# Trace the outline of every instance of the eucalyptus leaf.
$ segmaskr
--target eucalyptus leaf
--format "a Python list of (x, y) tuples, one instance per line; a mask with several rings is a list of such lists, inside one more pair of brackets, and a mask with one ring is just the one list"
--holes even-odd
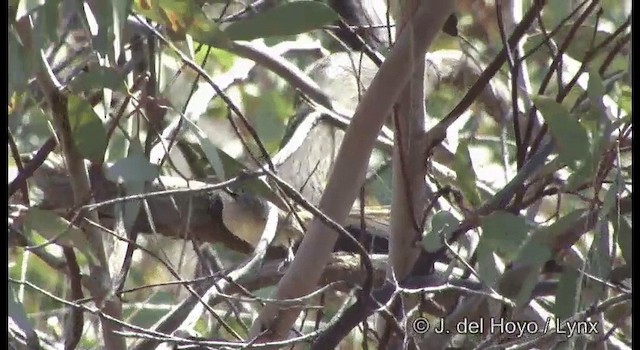
[(121, 159), (112, 165), (106, 168), (105, 177), (111, 181), (122, 184), (123, 183), (136, 183), (154, 180), (158, 176), (159, 172), (158, 166), (150, 163), (144, 156), (143, 154), (137, 153), (133, 153), (125, 158)]
[(76, 146), (83, 157), (95, 163), (102, 163), (107, 145), (107, 138), (106, 131), (102, 122), (89, 103), (84, 99), (75, 95), (71, 95), (68, 100), (68, 115), (72, 136)]
[(477, 190), (476, 177), (468, 147), (468, 140), (460, 140), (456, 151), (454, 165), (454, 169), (456, 173), (457, 183), (467, 200), (475, 207), (480, 204), (480, 199)]
[(495, 287), (500, 279), (501, 274), (498, 268), (497, 258), (494, 254), (492, 247), (483, 240), (481, 239), (476, 250), (478, 269), (477, 267), (477, 271), (482, 281), (491, 287)]
[(24, 334), (27, 339), (27, 343), (33, 346), (37, 344), (32, 344), (32, 342), (37, 341), (37, 335), (35, 329), (32, 324), (28, 317), (24, 307), (24, 304), (18, 300), (14, 292), (12, 287), (8, 284), (8, 316), (19, 328)]
[(632, 261), (632, 229), (631, 220), (623, 216), (611, 215), (611, 222), (613, 226), (614, 231), (617, 237), (617, 243), (620, 248), (622, 256), (627, 264), (631, 267)]
[(516, 288), (506, 295), (511, 296), (515, 294), (511, 294), (517, 290), (516, 305), (519, 307), (527, 304), (529, 301), (534, 288), (539, 281), (540, 272), (545, 263), (552, 257), (549, 247), (534, 239), (529, 239), (519, 251), (516, 260), (516, 266), (522, 266), (522, 272), (520, 288)]
[(577, 310), (579, 304), (578, 283), (580, 280), (580, 274), (577, 270), (570, 268), (565, 268), (560, 277), (556, 293), (555, 304), (553, 310), (556, 317), (563, 319), (573, 316)]
[(223, 48), (229, 46), (229, 40), (225, 34), (220, 30), (218, 25), (206, 17), (199, 4), (193, 0), (183, 0), (179, 1), (171, 0), (134, 0), (132, 8), (135, 12), (164, 25), (168, 28), (169, 33), (172, 37), (184, 40), (186, 34), (191, 35), (197, 42)]
[(440, 211), (433, 215), (430, 222), (431, 230), (422, 238), (422, 245), (425, 250), (429, 252), (435, 252), (443, 246), (443, 240), (448, 239), (460, 222), (453, 214), (447, 211)]
[(589, 76), (587, 88), (587, 94), (594, 102), (599, 100), (601, 101), (603, 96), (607, 93), (603, 82), (597, 70), (592, 67), (588, 67)]
[(534, 96), (532, 99), (536, 106), (539, 110), (548, 126), (560, 156), (561, 160), (575, 170), (582, 164), (588, 161), (590, 146), (588, 135), (584, 127), (580, 124), (576, 118), (572, 117), (566, 108), (551, 98), (543, 96)]
[(286, 3), (258, 14), (248, 19), (233, 23), (224, 30), (231, 40), (250, 40), (269, 37), (278, 36), (294, 35), (321, 28), (324, 25), (330, 24), (340, 18), (336, 12), (322, 2), (310, 1), (297, 1)]
[(526, 239), (531, 226), (527, 224), (524, 218), (520, 216), (516, 216), (510, 213), (502, 211), (497, 211), (481, 219), (482, 235), (480, 239), (485, 244), (509, 260), (512, 260), (522, 244)]
[(107, 67), (102, 66), (93, 68), (89, 71), (80, 74), (70, 83), (70, 87), (75, 93), (88, 92), (97, 89), (102, 89), (106, 88), (114, 91), (125, 92), (126, 88), (123, 78), (118, 70), (112, 67)]
[[(609, 275), (611, 271), (611, 257), (610, 234), (608, 225), (606, 221), (600, 221), (596, 226), (596, 235), (594, 235), (589, 251), (586, 270), (590, 274), (601, 280), (609, 280)], [(599, 300), (604, 296), (605, 287), (601, 282), (588, 279), (585, 287), (590, 290), (592, 297)]]
[(28, 227), (35, 231), (47, 240), (55, 240), (57, 244), (78, 249), (82, 252), (89, 258), (95, 259), (93, 252), (85, 233), (80, 229), (65, 219), (59, 216), (53, 212), (48, 210), (44, 210), (34, 207), (30, 207), (26, 215), (25, 222)]

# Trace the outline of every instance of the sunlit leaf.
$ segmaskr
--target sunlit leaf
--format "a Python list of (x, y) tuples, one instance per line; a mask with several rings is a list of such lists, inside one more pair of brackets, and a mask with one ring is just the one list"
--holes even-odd
[(63, 246), (75, 248), (80, 250), (88, 257), (94, 257), (92, 250), (85, 234), (82, 230), (75, 226), (70, 224), (70, 222), (51, 211), (32, 207), (26, 214), (25, 220), (26, 226), (35, 231), (47, 240), (51, 240), (55, 239), (56, 243)]
[(252, 40), (258, 38), (277, 36), (294, 35), (321, 28), (323, 26), (331, 23), (339, 18), (337, 14), (329, 7), (321, 2), (311, 1), (297, 1), (283, 4), (248, 19), (233, 23), (224, 30), (232, 40)]
[(613, 227), (615, 233), (617, 237), (617, 243), (620, 249), (622, 256), (627, 264), (631, 266), (632, 262), (632, 229), (631, 220), (623, 216), (612, 215), (611, 220)]
[(8, 87), (9, 99), (11, 96), (12, 92), (21, 92), (27, 86), (32, 68), (32, 60), (28, 59), (25, 59), (28, 51), (18, 39), (17, 35), (12, 29), (8, 35), (8, 70)]
[(126, 91), (126, 87), (123, 78), (118, 70), (112, 67), (107, 67), (102, 66), (93, 68), (89, 71), (80, 73), (70, 84), (70, 88), (77, 93), (84, 92), (88, 92), (92, 90), (105, 88), (122, 92)]
[[(609, 276), (611, 269), (611, 257), (610, 234), (608, 224), (606, 221), (600, 221), (596, 226), (596, 233), (589, 249), (586, 271), (591, 275), (596, 277), (601, 280), (609, 280)], [(592, 296), (597, 299), (600, 299), (605, 291), (605, 287), (600, 281), (587, 280), (585, 288), (590, 290)]]
[[(535, 239), (529, 239), (523, 246), (518, 253), (518, 257), (516, 259), (516, 266), (523, 266), (522, 271), (522, 275), (520, 288), (516, 288), (512, 289), (512, 292), (518, 291), (515, 299), (517, 306), (521, 306), (527, 304), (535, 287), (539, 280), (539, 274), (544, 264), (552, 257), (549, 247)], [(508, 281), (502, 280), (501, 287), (505, 286), (502, 283), (509, 283)]]
[(191, 35), (197, 42), (223, 48), (228, 45), (229, 40), (216, 23), (208, 19), (196, 2), (192, 0), (134, 0), (133, 7), (134, 11), (150, 19), (160, 23), (166, 25), (171, 33), (183, 38), (185, 34)]
[(489, 247), (509, 260), (512, 260), (520, 247), (525, 240), (531, 227), (527, 224), (524, 218), (520, 216), (516, 216), (510, 213), (502, 211), (499, 211), (481, 219), (482, 232), (481, 241), (485, 243)]
[(559, 218), (552, 224), (546, 227), (542, 227), (535, 230), (532, 234), (532, 238), (550, 247), (554, 244), (557, 237), (562, 234), (566, 233), (569, 229), (574, 228), (577, 221), (581, 219), (588, 212), (584, 209), (577, 209)]
[(478, 266), (477, 271), (482, 281), (488, 285), (488, 286), (495, 287), (501, 275), (498, 267), (497, 258), (494, 254), (492, 247), (485, 241), (481, 240), (476, 250), (477, 258), (477, 262)]
[(111, 181), (118, 183), (134, 183), (148, 181), (152, 180), (158, 176), (159, 171), (157, 165), (153, 165), (145, 158), (143, 154), (137, 153), (133, 153), (110, 166), (106, 168), (105, 177)]
[(8, 317), (13, 320), (13, 321), (25, 335), (29, 339), (37, 339), (36, 332), (25, 311), (24, 304), (18, 300), (15, 294), (11, 285), (8, 285)]
[(601, 100), (604, 95), (606, 94), (606, 90), (603, 82), (597, 70), (592, 66), (588, 68), (589, 73), (589, 77), (587, 89), (588, 96), (594, 101)]
[(433, 252), (439, 249), (443, 246), (443, 240), (448, 238), (459, 224), (459, 220), (451, 213), (447, 211), (440, 211), (433, 215), (430, 223), (431, 229), (430, 231), (426, 233), (422, 240), (422, 245), (425, 250), (429, 252)]
[(541, 96), (534, 96), (532, 99), (544, 118), (553, 137), (553, 141), (557, 147), (561, 160), (575, 170), (590, 157), (590, 145), (587, 133), (583, 126), (579, 122), (576, 118), (572, 117), (566, 108), (549, 97)]
[(578, 286), (578, 282), (580, 279), (580, 274), (577, 270), (566, 267), (560, 276), (556, 293), (556, 298), (554, 308), (554, 315), (559, 318), (565, 319), (574, 315), (579, 304)]
[(76, 146), (83, 157), (97, 163), (102, 162), (107, 144), (107, 138), (106, 131), (102, 122), (89, 103), (80, 97), (73, 95), (68, 99), (68, 114), (71, 131)]
[(477, 190), (476, 177), (468, 147), (468, 140), (460, 140), (456, 152), (455, 157), (454, 168), (457, 178), (457, 183), (465, 197), (473, 206), (479, 205), (480, 199)]

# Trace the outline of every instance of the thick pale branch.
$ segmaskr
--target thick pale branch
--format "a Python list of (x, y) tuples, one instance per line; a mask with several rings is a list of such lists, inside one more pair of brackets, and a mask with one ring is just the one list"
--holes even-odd
[[(413, 24), (412, 30), (404, 31), (386, 60), (381, 67), (358, 107), (344, 138), (326, 188), (320, 201), (320, 209), (337, 222), (344, 223), (364, 179), (367, 163), (377, 136), (385, 119), (389, 114), (402, 89), (407, 83), (413, 71), (406, 63), (406, 59), (422, 60), (426, 48), (440, 30), (444, 22), (453, 10), (453, 4), (449, 1), (433, 1), (428, 4), (422, 5), (412, 20)], [(276, 298), (294, 298), (308, 293), (315, 287), (337, 239), (337, 234), (323, 224), (318, 220), (314, 220), (310, 225), (296, 256), (291, 266), (279, 284)], [(296, 309), (279, 310), (276, 305), (267, 305), (252, 328), (253, 335), (260, 334), (268, 328), (274, 338), (286, 337), (300, 310)]]

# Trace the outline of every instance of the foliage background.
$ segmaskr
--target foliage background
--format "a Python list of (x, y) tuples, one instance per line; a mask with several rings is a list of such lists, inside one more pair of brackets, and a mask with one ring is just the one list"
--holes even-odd
[[(172, 163), (154, 167), (154, 157), (162, 157), (161, 150), (151, 148), (154, 134), (149, 125), (164, 129), (181, 119), (179, 111), (203, 131), (207, 141), (188, 131), (180, 136), (197, 150), (212, 146), (244, 164), (250, 163), (247, 153), (229, 121), (230, 110), (222, 99), (214, 97), (211, 87), (191, 69), (186, 69), (177, 52), (156, 40), (151, 53), (154, 63), (140, 65), (125, 77), (119, 77), (113, 65), (131, 59), (131, 50), (148, 56), (150, 48), (135, 49), (124, 30), (127, 16), (140, 15), (161, 24), (173, 44), (218, 82), (229, 82), (224, 91), (247, 118), (272, 156), (279, 150), (290, 122), (300, 103), (294, 88), (275, 73), (227, 50), (230, 40), (268, 36), (255, 42), (270, 47), (303, 71), (319, 58), (343, 48), (321, 26), (327, 27), (335, 17), (333, 12), (314, 8), (264, 19), (266, 24), (242, 25), (240, 21), (218, 25), (219, 19), (242, 12), (246, 6), (238, 2), (227, 4), (223, 1), (128, 1), (80, 2), (48, 0), (9, 0), (8, 73), (8, 130), (15, 149), (8, 148), (9, 183), (21, 171), (14, 152), (25, 156), (37, 152), (54, 133), (51, 113), (33, 79), (43, 66), (39, 53), (42, 49), (48, 63), (83, 112), (77, 115), (79, 126), (72, 135), (86, 158), (103, 160), (112, 177), (121, 179), (128, 194), (138, 185), (164, 174), (197, 179), (219, 175), (216, 169), (225, 166), (205, 157), (190, 159), (182, 147), (172, 149)], [(573, 245), (589, 274), (616, 286), (630, 274), (621, 279), (614, 274), (631, 266), (631, 214), (616, 212), (620, 198), (632, 198), (631, 163), (630, 1), (601, 0), (572, 38), (565, 52), (579, 63), (586, 60), (594, 43), (606, 42), (621, 27), (623, 33), (586, 63), (587, 80), (564, 97), (562, 111), (581, 116), (580, 123), (547, 122), (558, 145), (579, 165), (557, 169), (552, 182), (563, 194), (545, 197), (531, 220), (546, 228), (595, 205), (605, 208), (598, 212), (598, 224)], [(450, 128), (446, 138), (459, 163), (465, 164), (464, 145), (468, 145), (468, 165), (455, 168), (450, 182), (472, 205), (476, 186), (500, 190), (514, 174), (517, 150), (512, 126), (503, 127), (476, 105), (464, 119)], [(69, 297), (67, 278), (44, 261), (17, 244), (9, 247), (9, 290), (15, 298), (9, 313), (24, 313), (44, 346), (54, 347), (64, 341), (68, 308), (48, 296), (14, 281), (27, 281), (61, 298)], [(432, 50), (462, 50), (485, 66), (503, 47), (492, 2), (458, 2), (459, 38), (441, 35)], [(123, 300), (123, 320), (141, 327), (150, 327), (186, 294), (185, 288), (170, 286), (129, 292)], [(575, 312), (621, 291), (607, 285), (605, 295), (592, 285), (577, 283), (586, 277), (574, 271), (554, 274), (564, 289), (543, 302), (552, 313)], [(182, 276), (191, 276), (196, 267), (195, 252), (189, 242), (153, 235), (144, 235), (138, 241), (170, 262)], [(616, 144), (610, 170), (597, 186), (577, 190), (565, 182), (596, 181), (581, 163), (601, 159), (596, 145), (607, 132), (620, 135), (604, 148)], [(125, 286), (129, 288), (173, 280), (157, 261), (137, 251)], [(603, 315), (618, 347), (631, 346), (630, 305), (622, 304)], [(455, 87), (443, 86), (428, 99), (427, 112), (435, 122), (455, 106), (464, 92)], [(389, 205), (391, 196), (389, 170), (381, 170), (368, 187), (368, 205)], [(549, 71), (549, 50), (542, 45), (526, 61), (534, 92)], [(551, 0), (541, 16), (548, 31), (561, 24), (579, 2)], [(96, 317), (88, 315), (78, 348), (92, 348), (101, 343)], [(257, 308), (232, 301), (241, 311), (239, 318), (229, 317), (230, 326), (243, 335)], [(29, 186), (28, 198), (19, 192), (9, 199), (10, 204), (22, 204), (31, 209), (42, 203), (42, 193), (34, 186)], [(227, 332), (211, 326), (216, 321), (203, 317), (194, 327), (205, 338), (230, 338)], [(617, 133), (603, 127), (595, 101), (604, 96)], [(212, 249), (227, 267), (236, 264), (244, 258), (219, 244)], [(123, 98), (135, 96), (107, 141), (106, 136)], [(37, 246), (56, 233), (25, 229), (23, 233)], [(31, 210), (31, 220), (39, 221), (43, 231), (55, 226), (58, 220)], [(489, 248), (508, 253), (510, 237), (496, 237)], [(526, 53), (544, 39), (540, 33), (529, 36), (523, 45)], [(605, 231), (608, 238), (608, 252), (597, 251), (595, 241)], [(27, 45), (18, 26), (27, 19), (32, 45)], [(575, 16), (553, 38), (559, 44), (572, 27)], [(555, 77), (543, 95), (554, 98), (560, 90)], [(258, 146), (248, 135), (248, 129), (239, 128), (251, 151), (258, 152)], [(576, 302), (575, 295), (595, 294), (579, 298), (573, 310), (558, 311), (559, 304)], [(62, 260), (63, 250), (55, 244), (48, 246), (49, 254)], [(88, 110), (85, 102), (98, 94), (103, 101)], [(507, 65), (494, 78), (509, 83)], [(576, 132), (586, 136), (584, 144), (564, 135)], [(525, 223), (502, 217), (496, 226)], [(146, 91), (135, 83), (147, 71)], [(81, 253), (77, 259), (85, 274), (88, 261)], [(329, 301), (325, 316), (331, 316), (338, 308)], [(556, 105), (551, 104), (541, 113), (559, 113)], [(269, 297), (269, 287), (254, 294)], [(504, 150), (510, 171), (504, 172)], [(491, 231), (491, 223), (482, 224), (484, 232)], [(227, 305), (219, 307), (222, 313), (234, 309)], [(355, 336), (352, 347), (361, 346)], [(273, 28), (273, 36), (263, 28)], [(580, 108), (573, 107), (588, 99)], [(530, 1), (523, 1), (526, 10)]]

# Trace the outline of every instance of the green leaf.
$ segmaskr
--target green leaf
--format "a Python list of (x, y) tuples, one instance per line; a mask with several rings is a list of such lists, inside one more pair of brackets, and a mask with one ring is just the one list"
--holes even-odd
[(622, 110), (628, 115), (622, 119), (629, 118), (632, 110), (632, 102), (631, 87), (630, 87), (626, 85), (622, 85), (620, 88), (620, 93), (618, 97), (618, 107), (622, 109)]
[(480, 204), (480, 199), (477, 190), (476, 177), (468, 147), (468, 140), (460, 140), (460, 141), (456, 150), (454, 165), (454, 169), (457, 177), (458, 185), (467, 200), (475, 207)]
[(321, 2), (309, 1), (297, 1), (284, 4), (259, 14), (254, 17), (248, 19), (233, 23), (224, 30), (232, 40), (250, 40), (267, 37), (278, 36), (294, 35), (320, 28), (335, 21), (340, 17), (329, 7)]
[(580, 274), (577, 270), (566, 267), (560, 276), (556, 293), (555, 304), (553, 310), (556, 317), (563, 319), (573, 316), (577, 310), (579, 304), (578, 285), (580, 278)]
[(122, 184), (123, 183), (136, 183), (154, 180), (158, 176), (159, 172), (158, 166), (150, 163), (143, 154), (137, 153), (133, 153), (125, 158), (121, 159), (106, 169), (105, 176), (111, 181)]
[(571, 173), (567, 179), (566, 183), (563, 187), (563, 191), (574, 191), (580, 186), (592, 179), (595, 173), (597, 164), (594, 164), (592, 157), (589, 157), (586, 162), (579, 165), (576, 170)]
[(622, 256), (627, 264), (631, 267), (632, 261), (632, 229), (631, 220), (623, 216), (611, 215), (611, 221), (615, 234), (617, 237), (617, 242), (621, 252)]
[(33, 24), (34, 26), (32, 32), (36, 33), (35, 36), (39, 38), (37, 42), (45, 43), (44, 39), (48, 40), (51, 42), (56, 42), (58, 38), (57, 32), (59, 15), (58, 8), (59, 0), (49, 0), (36, 10), (37, 14), (33, 20)]
[(114, 35), (113, 28), (113, 9), (108, 1), (95, 1), (87, 3), (93, 16), (94, 17), (98, 27), (98, 34), (92, 37), (93, 49), (104, 55), (110, 57), (113, 63), (117, 59), (114, 55), (113, 48)]
[(223, 48), (229, 45), (229, 40), (225, 33), (220, 30), (218, 25), (212, 21), (208, 19), (196, 2), (192, 0), (134, 0), (133, 11), (162, 24), (166, 25), (171, 33), (184, 37), (185, 34), (189, 34), (197, 41), (201, 43)]
[(534, 239), (550, 247), (554, 243), (556, 238), (561, 234), (566, 233), (569, 229), (574, 227), (577, 221), (581, 219), (588, 211), (584, 209), (577, 209), (562, 217), (557, 220), (550, 226), (538, 228), (531, 236)]
[[(539, 273), (544, 265), (552, 256), (549, 247), (534, 239), (529, 239), (523, 246), (518, 253), (518, 257), (516, 259), (517, 265), (524, 266), (523, 270), (522, 283), (515, 299), (517, 306), (522, 306), (528, 303), (532, 292), (539, 280)], [(517, 287), (514, 291), (519, 289)]]
[(492, 248), (486, 241), (481, 238), (481, 239), (476, 250), (477, 257), (478, 271), (477, 271), (482, 281), (491, 287), (495, 287), (499, 280), (500, 276), (500, 272), (497, 265), (496, 257), (494, 256), (494, 252)]
[(431, 229), (422, 239), (422, 247), (428, 252), (435, 252), (443, 246), (443, 239), (448, 239), (453, 232), (458, 226), (460, 222), (453, 214), (447, 211), (440, 211), (433, 215), (430, 223)]
[(101, 89), (106, 88), (114, 91), (125, 92), (126, 88), (123, 77), (118, 70), (112, 67), (108, 67), (100, 66), (90, 71), (79, 74), (70, 84), (71, 90), (76, 93), (87, 92), (97, 89)]
[(602, 97), (606, 94), (606, 90), (603, 82), (597, 70), (591, 66), (588, 68), (589, 76), (587, 87), (587, 93), (589, 97), (594, 101), (601, 101)]
[(502, 211), (497, 211), (488, 216), (481, 219), (482, 235), (480, 240), (493, 250), (500, 254), (510, 261), (515, 257), (518, 250), (527, 237), (527, 234), (531, 228), (526, 222), (524, 218), (520, 216), (516, 216), (510, 213)]
[[(141, 208), (141, 201), (129, 201), (124, 203), (124, 227), (126, 232), (131, 232)], [(124, 184), (126, 195), (135, 195), (143, 193), (145, 188), (145, 182), (137, 182), (129, 181)], [(144, 152), (141, 144), (139, 138), (134, 138), (130, 144), (128, 157), (144, 156)], [(154, 178), (157, 177), (159, 168), (157, 166), (149, 163), (145, 157), (145, 163), (154, 168), (155, 172)], [(115, 207), (114, 210), (118, 210)]]
[(28, 211), (25, 218), (25, 224), (31, 229), (35, 231), (47, 240), (51, 240), (55, 239), (56, 243), (63, 246), (76, 248), (83, 252), (89, 258), (95, 258), (91, 248), (84, 232), (80, 229), (65, 219), (59, 216), (53, 212), (48, 210), (43, 210), (32, 206)]
[(576, 118), (571, 117), (567, 109), (553, 99), (543, 96), (534, 96), (532, 100), (543, 116), (553, 137), (554, 142), (559, 152), (560, 159), (575, 170), (582, 164), (587, 161), (590, 156), (590, 145), (587, 133), (583, 126), (580, 124)]
[(28, 49), (23, 46), (13, 28), (10, 28), (8, 36), (8, 48), (7, 52), (8, 56), (8, 98), (10, 99), (13, 92), (21, 93), (28, 84), (32, 69), (32, 60), (24, 58), (27, 57)]
[(37, 335), (33, 326), (29, 320), (24, 308), (24, 304), (21, 302), (19, 302), (14, 292), (12, 287), (8, 284), (8, 315), (24, 334), (28, 340), (27, 339), (28, 344), (30, 339), (37, 339)]
[(107, 145), (107, 138), (106, 131), (102, 122), (89, 103), (79, 96), (71, 95), (68, 100), (68, 115), (72, 136), (76, 146), (83, 157), (95, 163), (102, 163)]
[[(611, 269), (611, 248), (609, 242), (610, 234), (607, 222), (601, 221), (596, 226), (595, 234), (591, 243), (589, 250), (587, 262), (587, 272), (596, 277), (602, 280), (609, 280), (609, 276)], [(597, 299), (601, 299), (605, 290), (605, 286), (600, 282), (588, 279), (585, 288), (587, 288), (591, 291), (591, 295)]]
[(601, 218), (604, 218), (611, 213), (611, 211), (615, 208), (616, 202), (620, 195), (624, 191), (624, 187), (623, 182), (624, 180), (619, 172), (617, 172), (612, 183), (606, 193), (601, 210)]

